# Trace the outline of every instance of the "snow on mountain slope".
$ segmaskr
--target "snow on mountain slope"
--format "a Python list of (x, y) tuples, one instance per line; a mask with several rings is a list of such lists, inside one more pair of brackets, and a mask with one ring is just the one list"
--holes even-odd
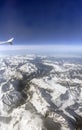
[(81, 115), (82, 117), (82, 59), (72, 59), (68, 58), (62, 59), (58, 59), (53, 57), (41, 56), (43, 57), (32, 55), (28, 55), (24, 56), (0, 57), (0, 67), (1, 65), (0, 72), (0, 129), (3, 130), (25, 130), (23, 129), (30, 130), (81, 130), (82, 128), (81, 123), (80, 123), (82, 120)]

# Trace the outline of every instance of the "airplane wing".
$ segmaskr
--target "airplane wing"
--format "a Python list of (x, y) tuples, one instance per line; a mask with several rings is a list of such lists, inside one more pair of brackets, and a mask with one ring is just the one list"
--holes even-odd
[(12, 45), (12, 43), (14, 39), (15, 38), (12, 38), (7, 41), (0, 42), (0, 44), (8, 44)]

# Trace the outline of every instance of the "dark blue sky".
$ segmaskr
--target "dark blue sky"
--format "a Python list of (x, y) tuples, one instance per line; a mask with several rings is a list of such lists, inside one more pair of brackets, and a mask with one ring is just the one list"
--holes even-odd
[(81, 44), (82, 40), (82, 0), (0, 0), (0, 41), (5, 40), (9, 39), (7, 38), (15, 37), (15, 39), (14, 43), (17, 44), (52, 44)]

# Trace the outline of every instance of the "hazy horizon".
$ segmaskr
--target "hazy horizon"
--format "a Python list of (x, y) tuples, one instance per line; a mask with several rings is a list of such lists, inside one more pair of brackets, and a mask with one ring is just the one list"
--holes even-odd
[(74, 46), (76, 45), (11, 45), (13, 46), (7, 45), (1, 45), (0, 48), (0, 55), (7, 55), (5, 54), (10, 55), (14, 55), (18, 54), (20, 55), (27, 54), (25, 55), (30, 54), (36, 54), (47, 55), (62, 56), (67, 57), (65, 56), (74, 57), (72, 56), (77, 57), (82, 57), (82, 45), (77, 46), (79, 45)]

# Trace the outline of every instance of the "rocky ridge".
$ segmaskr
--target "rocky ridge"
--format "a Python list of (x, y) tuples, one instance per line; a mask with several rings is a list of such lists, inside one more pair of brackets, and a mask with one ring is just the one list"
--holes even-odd
[(1, 65), (0, 72), (0, 129), (3, 130), (22, 130), (26, 129), (33, 130), (82, 130), (81, 119), (82, 121), (82, 67), (82, 59), (63, 58), (45, 57), (37, 56), (33, 55), (31, 56), (27, 55), (25, 56), (16, 56), (8, 57), (10, 56), (0, 58), (0, 67)]

